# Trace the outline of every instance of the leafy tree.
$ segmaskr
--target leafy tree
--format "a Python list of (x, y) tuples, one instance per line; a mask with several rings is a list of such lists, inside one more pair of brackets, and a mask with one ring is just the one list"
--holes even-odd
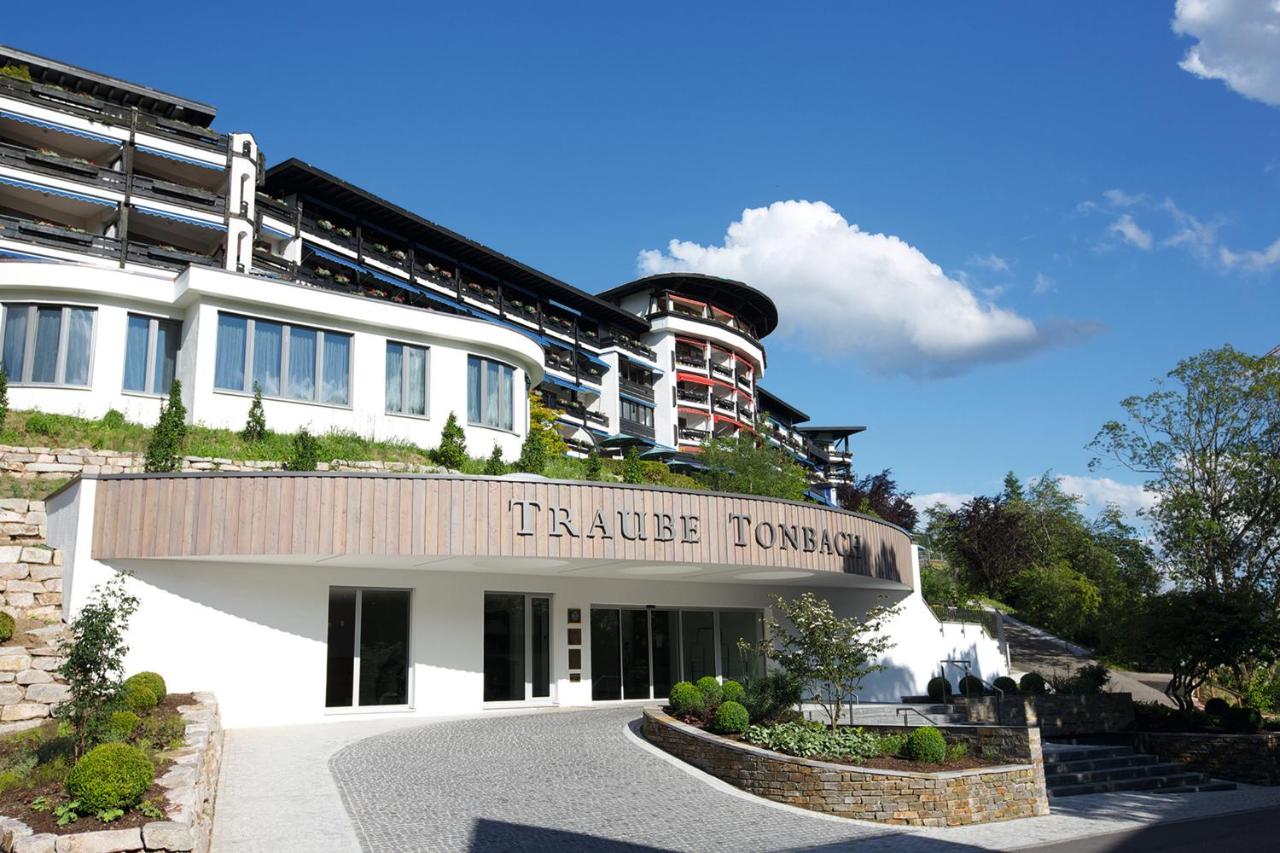
[(592, 447), (586, 459), (585, 472), (586, 479), (589, 481), (600, 481), (603, 477), (603, 464), (600, 455), (595, 447)]
[(567, 454), (567, 445), (555, 426), (562, 413), (558, 410), (544, 404), (540, 396), (531, 392), (529, 396), (529, 435), (536, 435), (540, 438), (541, 450), (547, 459)]
[(129, 651), (124, 639), (129, 619), (138, 608), (138, 600), (126, 590), (124, 576), (117, 574), (103, 586), (96, 587), (69, 627), (69, 637), (62, 642), (60, 652), (64, 660), (58, 671), (66, 682), (71, 697), (57, 709), (57, 715), (69, 723), (73, 733), (76, 757), (82, 755), (104, 730), (122, 684), (124, 655)]
[(766, 617), (766, 636), (772, 638), (753, 648), (748, 644), (743, 645), (743, 652), (757, 651), (778, 663), (787, 673), (801, 681), (827, 714), (832, 731), (836, 730), (843, 708), (850, 704), (866, 676), (885, 668), (876, 661), (893, 643), (882, 633), (886, 621), (897, 613), (896, 609), (877, 606), (869, 609), (863, 619), (838, 617), (828, 601), (807, 592), (793, 599), (772, 596), (775, 609), (785, 618), (785, 623)]
[(1093, 465), (1107, 458), (1148, 477), (1145, 487), (1159, 498), (1149, 513), (1164, 562), (1172, 576), (1209, 592), (1258, 591), (1275, 605), (1280, 602), (1280, 357), (1256, 357), (1227, 346), (1183, 359), (1150, 394), (1124, 399), (1125, 420), (1105, 423), (1092, 444), (1102, 455)]
[(490, 476), (498, 476), (506, 473), (506, 466), (503, 461), (501, 447), (495, 442), (493, 449), (484, 466), (483, 473)]
[(182, 461), (182, 451), (186, 436), (186, 411), (181, 398), (181, 382), (175, 379), (171, 384), (167, 403), (162, 403), (159, 418), (146, 447), (144, 467), (147, 472), (171, 472), (180, 470)]
[(1059, 560), (1049, 564), (1032, 566), (1019, 573), (1014, 582), (1014, 594), (1021, 614), (1029, 621), (1059, 636), (1078, 637), (1082, 629), (1094, 623), (1102, 608), (1102, 595), (1097, 585), (1082, 573), (1073, 569), (1068, 562)]
[(624, 454), (622, 466), (622, 483), (637, 484), (645, 482), (644, 471), (644, 466), (635, 447), (631, 446), (627, 448)]
[(1017, 574), (1033, 562), (1034, 547), (1026, 513), (1021, 505), (1000, 497), (977, 496), (963, 504), (956, 512), (943, 514), (935, 518), (931, 532), (947, 554), (963, 570), (967, 587), (999, 599), (1005, 596)]
[(284, 469), (291, 471), (317, 471), (319, 460), (319, 443), (304, 425), (292, 437), (290, 458), (284, 463)]
[(742, 431), (733, 436), (714, 438), (705, 444), (701, 456), (707, 469), (698, 476), (712, 491), (758, 495), (791, 500), (802, 500), (809, 483), (805, 470), (795, 462), (790, 453), (767, 442), (767, 430), (762, 426), (757, 433)]
[(260, 384), (256, 380), (253, 384), (253, 398), (249, 409), (245, 426), (242, 431), (241, 435), (244, 441), (251, 443), (260, 441), (265, 437), (267, 430), (262, 400), (262, 392)]
[(858, 478), (851, 483), (842, 485), (837, 489), (837, 501), (843, 509), (874, 515), (909, 531), (913, 530), (918, 520), (918, 512), (910, 502), (911, 492), (900, 491), (888, 468), (879, 473)]
[(464, 431), (457, 421), (455, 413), (450, 412), (442, 431), (441, 443), (435, 450), (435, 456), (437, 463), (449, 469), (456, 470), (461, 470), (468, 460)]

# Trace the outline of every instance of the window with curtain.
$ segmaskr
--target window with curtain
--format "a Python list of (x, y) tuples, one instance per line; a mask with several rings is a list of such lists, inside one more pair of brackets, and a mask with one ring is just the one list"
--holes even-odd
[(174, 379), (180, 336), (181, 324), (177, 321), (131, 314), (128, 317), (123, 386), (126, 391), (159, 395), (167, 393)]
[(654, 425), (654, 412), (653, 408), (645, 406), (624, 397), (620, 397), (620, 415), (621, 419), (651, 427)]
[(477, 356), (468, 356), (468, 421), (473, 424), (509, 430), (513, 429), (514, 368), (497, 361)]
[(3, 351), (4, 366), (11, 383), (54, 384), (85, 387), (89, 385), (96, 309), (68, 306), (6, 303)]
[(387, 412), (427, 416), (427, 376), (428, 354), (426, 348), (412, 345), (388, 342), (386, 353), (386, 408)]
[(215, 368), (215, 388), (252, 394), (255, 383), (261, 388), (263, 396), (347, 406), (350, 398), (351, 335), (221, 313), (218, 324), (217, 361)]

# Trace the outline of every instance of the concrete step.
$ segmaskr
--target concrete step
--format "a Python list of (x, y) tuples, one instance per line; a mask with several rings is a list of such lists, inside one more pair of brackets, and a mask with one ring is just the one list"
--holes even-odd
[(1112, 781), (1098, 781), (1051, 788), (1049, 792), (1052, 797), (1059, 797), (1125, 791), (1165, 791), (1178, 792), (1186, 789), (1197, 790), (1202, 786), (1217, 784), (1202, 774), (1192, 772), (1134, 779), (1123, 779)]
[(1049, 760), (1046, 755), (1045, 770), (1046, 774), (1055, 774), (1105, 770), (1113, 768), (1124, 768), (1156, 764), (1158, 760), (1155, 756), (1139, 754), (1131, 754), (1091, 760), (1079, 760), (1062, 762)]
[(1152, 762), (1147, 764), (1125, 767), (1117, 767), (1098, 770), (1087, 771), (1046, 774), (1046, 783), (1052, 788), (1084, 783), (1117, 781), (1174, 775), (1187, 772), (1183, 766), (1177, 764)]
[(1135, 755), (1135, 751), (1131, 747), (1119, 746), (1098, 746), (1094, 747), (1086, 746), (1077, 746), (1063, 747), (1052, 744), (1045, 744), (1044, 755), (1046, 763), (1053, 762), (1069, 762), (1083, 760), (1096, 760), (1114, 757)]

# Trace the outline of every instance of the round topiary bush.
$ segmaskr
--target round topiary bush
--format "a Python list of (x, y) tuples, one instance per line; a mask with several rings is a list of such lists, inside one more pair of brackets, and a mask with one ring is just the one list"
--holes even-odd
[(982, 696), (986, 689), (984, 684), (980, 678), (972, 675), (965, 675), (960, 681), (959, 686), (959, 690), (962, 695), (967, 697), (972, 696)]
[(159, 703), (155, 693), (147, 686), (139, 682), (126, 682), (123, 686), (120, 694), (124, 705), (127, 710), (140, 714), (150, 710)]
[(718, 706), (723, 699), (723, 689), (721, 684), (712, 676), (705, 676), (696, 681), (696, 687), (702, 693), (703, 707), (707, 709), (713, 709)]
[(15, 623), (13, 618), (10, 614), (0, 611), (0, 642), (5, 642), (12, 638), (15, 630)]
[(1210, 715), (1216, 717), (1221, 717), (1229, 711), (1231, 706), (1226, 700), (1220, 697), (1212, 697), (1204, 704), (1204, 711)]
[(945, 702), (949, 700), (953, 694), (952, 686), (946, 678), (940, 676), (930, 679), (927, 686), (927, 693), (930, 699), (935, 702)]
[(945, 740), (939, 730), (931, 726), (927, 726), (913, 730), (907, 738), (903, 751), (904, 756), (911, 760), (924, 763), (940, 763), (945, 760), (947, 748)]
[(743, 733), (749, 725), (749, 716), (745, 707), (736, 701), (723, 701), (718, 708), (715, 715), (715, 730), (720, 733), (731, 734)]
[(742, 704), (745, 696), (745, 689), (739, 682), (732, 680), (725, 680), (721, 686), (722, 691), (721, 702), (734, 702)]
[(993, 686), (1004, 692), (1005, 695), (1015, 694), (1019, 692), (1019, 687), (1016, 681), (1010, 677), (1006, 676), (1002, 676), (994, 679)]
[(126, 684), (132, 683), (139, 683), (147, 687), (153, 692), (157, 699), (157, 703), (163, 701), (167, 695), (167, 686), (164, 678), (157, 673), (148, 671), (144, 671), (131, 676), (123, 682)]
[(84, 813), (96, 813), (115, 808), (126, 809), (136, 804), (150, 787), (154, 780), (154, 767), (144, 752), (136, 747), (122, 743), (106, 743), (93, 748), (74, 765), (66, 779), (66, 788), (72, 799), (78, 801)]
[(141, 723), (141, 717), (137, 714), (128, 710), (113, 712), (109, 718), (108, 724), (109, 740), (116, 741), (125, 741), (137, 730)]
[(703, 708), (702, 694), (694, 685), (686, 681), (681, 681), (672, 686), (669, 695), (669, 704), (674, 712), (680, 715), (698, 713)]
[(1043, 677), (1036, 673), (1025, 673), (1019, 681), (1019, 686), (1020, 692), (1030, 694), (1042, 694), (1047, 692), (1047, 684)]

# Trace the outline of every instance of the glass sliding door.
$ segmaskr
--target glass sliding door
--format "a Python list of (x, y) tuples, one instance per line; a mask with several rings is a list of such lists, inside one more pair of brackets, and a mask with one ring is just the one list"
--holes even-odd
[(700, 677), (717, 675), (716, 636), (715, 631), (715, 614), (711, 611), (682, 611), (680, 615), (683, 647), (683, 679), (695, 683)]
[(485, 593), (484, 600), (483, 700), (487, 702), (509, 702), (551, 698), (550, 618), (550, 597), (517, 593)]
[(332, 587), (329, 595), (327, 643), (326, 693), (325, 706), (329, 708), (401, 707), (410, 705), (410, 592), (406, 590), (364, 589)]
[(591, 612), (591, 647), (592, 697), (594, 701), (622, 699), (622, 680), (620, 610), (593, 608)]
[(649, 658), (648, 611), (642, 610), (621, 610), (621, 645), (623, 676), (623, 699), (650, 699), (650, 671)]
[(763, 674), (763, 659), (753, 651), (743, 652), (739, 645), (739, 641), (744, 641), (754, 648), (758, 647), (761, 636), (761, 615), (755, 612), (741, 611), (722, 611), (718, 614), (720, 626), (721, 674), (723, 678), (741, 682), (748, 678)]
[(650, 656), (652, 667), (652, 695), (656, 700), (667, 697), (673, 684), (679, 680), (680, 663), (679, 656), (678, 612), (669, 610), (652, 610), (650, 614)]

